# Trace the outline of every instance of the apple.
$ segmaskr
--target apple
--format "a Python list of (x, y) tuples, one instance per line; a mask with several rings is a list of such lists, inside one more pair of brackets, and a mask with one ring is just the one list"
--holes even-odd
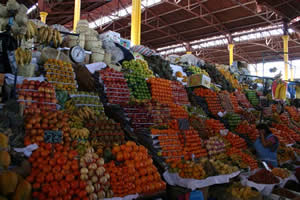
[(24, 100), (24, 96), (23, 95), (19, 95), (18, 98), (20, 100)]
[(44, 88), (40, 86), (38, 89), (39, 92), (44, 92)]
[(35, 81), (31, 80), (29, 81), (29, 85), (35, 85)]

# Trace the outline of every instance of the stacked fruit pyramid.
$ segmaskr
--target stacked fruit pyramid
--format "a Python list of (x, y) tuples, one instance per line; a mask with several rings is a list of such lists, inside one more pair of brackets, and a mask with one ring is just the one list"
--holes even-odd
[(237, 99), (239, 104), (244, 108), (251, 108), (251, 105), (246, 97), (244, 93), (238, 90), (234, 92), (234, 96), (235, 95)]
[(159, 78), (149, 78), (147, 82), (149, 83), (151, 87), (151, 91), (152, 97), (155, 101), (156, 100), (161, 103), (165, 103), (168, 104), (173, 103), (172, 95), (171, 82), (171, 81), (165, 79)]
[(172, 81), (171, 85), (172, 89), (173, 102), (179, 105), (188, 105), (190, 104), (188, 98), (187, 93), (184, 87), (180, 82), (176, 81)]
[(100, 81), (104, 84), (104, 88), (108, 102), (109, 103), (113, 104), (117, 104), (128, 103), (130, 99), (130, 91), (127, 85), (126, 80), (123, 75), (124, 74), (108, 67), (100, 71)]
[(257, 129), (256, 128), (255, 124), (249, 124), (248, 121), (245, 120), (241, 122), (240, 123), (236, 128), (235, 131), (238, 133), (246, 135), (253, 142), (259, 137), (259, 133)]
[(233, 105), (231, 103), (230, 96), (229, 92), (228, 92), (224, 90), (224, 91), (219, 92), (218, 95), (221, 102), (222, 107), (223, 107), (226, 112), (233, 112), (234, 110)]
[(259, 99), (257, 97), (256, 91), (252, 90), (247, 90), (246, 93), (246, 95), (248, 99), (253, 106), (257, 106), (259, 103)]

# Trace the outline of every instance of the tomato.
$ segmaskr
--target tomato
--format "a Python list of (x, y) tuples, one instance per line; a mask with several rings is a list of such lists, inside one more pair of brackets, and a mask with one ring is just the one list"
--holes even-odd
[(75, 179), (74, 175), (72, 174), (68, 174), (66, 177), (66, 181), (71, 182)]
[(76, 189), (79, 187), (79, 181), (75, 181), (77, 180), (71, 182), (71, 188), (75, 190)]
[(86, 187), (86, 183), (84, 181), (80, 181), (79, 183), (79, 187), (82, 189), (84, 189)]
[(87, 192), (84, 190), (81, 191), (77, 194), (81, 199), (87, 196)]
[(52, 173), (49, 173), (46, 177), (47, 182), (49, 182), (53, 181), (54, 178), (53, 177)]
[(37, 182), (33, 184), (33, 188), (35, 189), (39, 189), (40, 187), (40, 183), (37, 183)]

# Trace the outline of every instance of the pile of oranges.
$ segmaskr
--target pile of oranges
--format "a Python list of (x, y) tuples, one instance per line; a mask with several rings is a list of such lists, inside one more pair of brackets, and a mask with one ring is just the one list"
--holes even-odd
[(110, 183), (115, 197), (123, 197), (132, 194), (152, 194), (160, 191), (165, 190), (166, 184), (162, 180), (158, 171), (156, 167), (154, 166), (152, 158), (148, 155), (146, 147), (136, 145), (134, 142), (129, 141), (125, 144), (120, 146), (115, 146), (112, 151), (116, 158), (121, 164), (117, 165), (112, 161), (106, 164), (105, 168), (109, 171), (110, 177)]
[(172, 103), (169, 104), (169, 105), (171, 117), (175, 119), (187, 119), (188, 117), (188, 113), (182, 106)]
[(169, 104), (173, 102), (172, 91), (171, 85), (171, 81), (169, 80), (164, 79), (160, 78), (151, 78), (146, 82), (150, 83), (151, 87), (151, 89), (152, 99), (156, 100), (161, 103), (164, 103)]

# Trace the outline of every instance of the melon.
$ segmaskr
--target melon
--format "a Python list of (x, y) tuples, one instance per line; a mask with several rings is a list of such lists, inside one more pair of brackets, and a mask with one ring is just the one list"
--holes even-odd
[(13, 197), (12, 200), (26, 200), (30, 199), (31, 193), (32, 188), (30, 183), (24, 179), (22, 180), (21, 180), (17, 187), (17, 188)]
[(5, 151), (0, 151), (0, 167), (2, 167), (6, 169), (7, 169), (11, 162), (11, 158), (9, 153)]
[(18, 181), (18, 177), (16, 173), (9, 171), (3, 171), (0, 175), (0, 194), (6, 196), (11, 193), (13, 193), (16, 189)]

